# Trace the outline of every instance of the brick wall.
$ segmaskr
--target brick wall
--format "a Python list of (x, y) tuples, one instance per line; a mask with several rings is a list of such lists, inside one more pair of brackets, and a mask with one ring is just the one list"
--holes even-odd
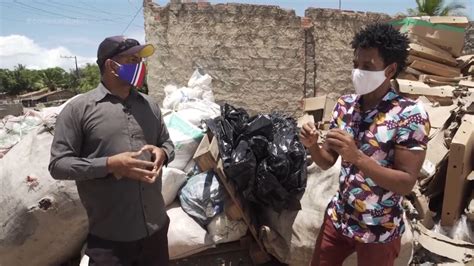
[(296, 16), (293, 10), (286, 10), (276, 6), (233, 4), (220, 4), (212, 5), (206, 2), (182, 3), (176, 0), (163, 7), (146, 0), (144, 4), (146, 40), (157, 46), (157, 51), (149, 61), (149, 71), (148, 78), (150, 94), (161, 102), (164, 97), (163, 87), (170, 83), (185, 84), (196, 67), (200, 67), (214, 78), (213, 87), (217, 102), (227, 102), (247, 109), (252, 112), (268, 112), (272, 110), (286, 111), (292, 113), (296, 112), (299, 106), (298, 101), (305, 95), (312, 96), (316, 88), (316, 94), (329, 94), (335, 97), (351, 88), (350, 73), (352, 57), (352, 50), (349, 44), (355, 32), (362, 26), (372, 21), (388, 18), (385, 14), (342, 12), (338, 10), (316, 9), (308, 9), (304, 18)]

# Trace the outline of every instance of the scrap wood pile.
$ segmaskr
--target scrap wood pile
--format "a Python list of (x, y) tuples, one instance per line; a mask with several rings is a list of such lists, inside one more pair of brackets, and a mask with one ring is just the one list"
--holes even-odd
[(431, 128), (426, 158), (420, 173), (419, 181), (411, 197), (414, 206), (412, 214), (414, 235), (417, 242), (413, 262), (418, 263), (428, 262), (435, 263), (465, 263), (473, 259), (474, 253), (474, 177), (473, 169), (474, 161), (474, 55), (460, 55), (464, 45), (464, 33), (469, 21), (463, 17), (423, 17), (419, 18), (405, 18), (392, 23), (401, 31), (407, 34), (411, 42), (409, 48), (409, 56), (406, 69), (398, 78), (396, 84), (400, 92), (409, 97), (423, 102), (430, 118)]

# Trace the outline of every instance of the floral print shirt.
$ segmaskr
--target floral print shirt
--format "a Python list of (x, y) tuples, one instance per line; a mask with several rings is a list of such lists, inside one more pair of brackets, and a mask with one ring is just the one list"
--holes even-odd
[[(390, 89), (377, 106), (370, 110), (362, 111), (360, 106), (362, 99), (359, 95), (347, 95), (340, 97), (334, 109), (330, 128), (339, 128), (345, 130), (352, 135), (359, 149), (382, 166), (389, 168), (393, 168), (395, 147), (413, 150), (426, 150), (430, 125), (428, 116), (421, 102), (416, 102), (399, 95), (394, 89)], [(329, 204), (327, 212), (337, 230), (346, 236), (364, 243), (384, 243), (389, 242), (401, 236), (405, 229), (402, 217), (403, 211), (401, 204), (403, 196), (387, 190), (379, 186), (355, 166), (343, 160), (339, 180), (340, 184), (338, 191)]]

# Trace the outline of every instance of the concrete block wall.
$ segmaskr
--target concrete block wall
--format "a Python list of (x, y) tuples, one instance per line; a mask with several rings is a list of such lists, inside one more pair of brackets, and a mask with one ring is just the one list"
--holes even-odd
[(470, 25), (466, 30), (465, 39), (465, 44), (463, 52), (465, 54), (474, 54), (474, 21), (472, 21), (471, 20)]
[(218, 4), (212, 5), (206, 2), (186, 2), (175, 0), (164, 6), (159, 6), (150, 0), (145, 0), (144, 5), (146, 40), (156, 45), (157, 51), (148, 61), (148, 79), (150, 94), (161, 102), (164, 97), (163, 87), (170, 83), (185, 84), (197, 66), (214, 78), (213, 87), (217, 102), (227, 102), (246, 109), (252, 113), (276, 110), (292, 113), (298, 113), (300, 100), (306, 91), (306, 96), (312, 96), (315, 89), (317, 95), (328, 94), (335, 98), (351, 89), (350, 72), (352, 65), (352, 50), (349, 44), (355, 32), (362, 26), (374, 21), (388, 19), (388, 15), (368, 13), (360, 13), (323, 9), (307, 9), (305, 17), (296, 16), (293, 10), (286, 10), (276, 6), (237, 4)]
[(388, 21), (391, 17), (384, 14), (334, 10), (335, 9), (328, 9), (308, 8), (305, 12), (305, 16), (312, 20), (313, 27), (314, 49), (316, 65), (316, 96), (327, 95), (331, 98), (336, 99), (342, 94), (353, 92), (351, 77), (351, 71), (353, 67), (353, 50), (350, 45), (353, 37), (362, 27), (370, 23)]

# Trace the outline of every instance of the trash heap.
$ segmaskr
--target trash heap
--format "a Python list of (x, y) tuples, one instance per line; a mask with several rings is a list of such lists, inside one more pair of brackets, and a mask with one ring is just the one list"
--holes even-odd
[(406, 96), (423, 102), (430, 118), (431, 128), (426, 158), (421, 169), (418, 183), (410, 197), (411, 201), (406, 203), (409, 211), (416, 242), (415, 252), (412, 263), (444, 263), (448, 262), (467, 263), (474, 255), (474, 169), (474, 55), (460, 55), (464, 45), (464, 33), (469, 21), (463, 17), (420, 17), (418, 18), (406, 18), (392, 22), (402, 32), (407, 34), (411, 42), (406, 70), (399, 77), (395, 85)]

